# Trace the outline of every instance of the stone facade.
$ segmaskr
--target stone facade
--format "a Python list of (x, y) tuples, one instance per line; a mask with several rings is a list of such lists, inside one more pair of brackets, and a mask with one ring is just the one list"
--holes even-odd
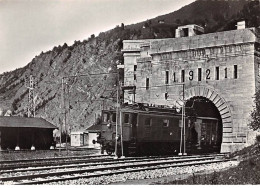
[(253, 109), (253, 98), (256, 91), (259, 87), (260, 65), (260, 28), (247, 28), (237, 30), (206, 34), (188, 37), (163, 39), (133, 40), (127, 40), (123, 42), (124, 62), (124, 87), (129, 89), (124, 91), (124, 102), (133, 103), (143, 103), (161, 105), (173, 106), (177, 107), (182, 105), (183, 89), (185, 100), (198, 96), (204, 97), (213, 102), (219, 111), (223, 124), (223, 130), (221, 152), (228, 152), (237, 150), (254, 143), (255, 137), (255, 133), (247, 127), (250, 119), (250, 113)]

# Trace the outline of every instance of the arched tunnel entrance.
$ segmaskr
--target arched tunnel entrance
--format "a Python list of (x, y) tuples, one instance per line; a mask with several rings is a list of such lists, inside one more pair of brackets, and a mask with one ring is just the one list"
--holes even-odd
[(186, 112), (186, 117), (188, 116), (189, 120), (188, 127), (187, 149), (192, 153), (220, 153), (221, 146), (222, 140), (222, 121), (221, 116), (216, 106), (208, 99), (204, 97), (197, 96), (191, 98), (187, 101), (185, 106)]

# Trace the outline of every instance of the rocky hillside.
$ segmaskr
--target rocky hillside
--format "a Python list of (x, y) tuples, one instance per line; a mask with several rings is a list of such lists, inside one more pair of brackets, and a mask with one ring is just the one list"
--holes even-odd
[[(123, 63), (123, 57), (121, 52), (123, 40), (128, 39), (159, 38), (174, 37), (176, 26), (191, 23), (199, 24), (206, 26), (206, 32), (219, 31), (233, 29), (234, 25), (237, 20), (246, 19), (249, 27), (259, 25), (259, 2), (237, 1), (197, 1), (177, 11), (170, 14), (161, 16), (138, 24), (126, 26), (122, 24), (109, 31), (100, 33), (96, 38), (93, 34), (89, 39), (82, 41), (75, 41), (72, 46), (67, 46), (66, 43), (47, 52), (43, 52), (35, 57), (27, 66), (10, 72), (3, 73), (0, 78), (0, 115), (5, 114), (9, 109), (15, 115), (26, 116), (27, 112), (28, 98), (28, 90), (25, 86), (26, 76), (33, 75), (38, 83), (38, 85), (35, 91), (36, 116), (40, 116), (59, 126), (63, 125), (64, 114), (63, 105), (65, 105), (67, 121), (73, 131), (85, 129), (94, 123), (98, 116), (102, 108), (113, 108), (115, 103), (117, 79), (116, 78), (116, 63)], [(77, 76), (64, 79), (64, 96), (61, 83), (62, 77)], [(91, 75), (105, 72), (110, 74)], [(159, 20), (164, 20), (164, 23), (158, 23)], [(223, 15), (221, 10), (225, 10), (225, 14)], [(104, 97), (109, 99), (104, 100)]]
[[(27, 112), (28, 98), (28, 90), (25, 86), (25, 77), (32, 74), (39, 85), (34, 89), (35, 94), (36, 112), (36, 116), (40, 116), (45, 118), (57, 125), (61, 125), (64, 118), (63, 103), (65, 101), (67, 115), (69, 116), (71, 128), (76, 130), (87, 126), (94, 121), (95, 115), (101, 108), (103, 103), (101, 96), (109, 98), (115, 98), (115, 93), (116, 77), (112, 72), (116, 72), (115, 63), (117, 56), (117, 52), (120, 51), (118, 44), (121, 40), (117, 40), (107, 43), (99, 38), (92, 38), (87, 41), (81, 42), (76, 41), (72, 47), (66, 45), (55, 47), (50, 51), (42, 53), (34, 58), (26, 67), (1, 75), (0, 80), (1, 87), (0, 91), (1, 99), (1, 106), (6, 114), (7, 109), (11, 109), (14, 115), (19, 115), (26, 116)], [(63, 77), (74, 75), (77, 76), (84, 75), (85, 76), (64, 78), (64, 99), (62, 97), (62, 88), (61, 81)], [(110, 72), (112, 74), (102, 75), (90, 75), (94, 73), (103, 73)], [(111, 105), (108, 99), (104, 105)]]

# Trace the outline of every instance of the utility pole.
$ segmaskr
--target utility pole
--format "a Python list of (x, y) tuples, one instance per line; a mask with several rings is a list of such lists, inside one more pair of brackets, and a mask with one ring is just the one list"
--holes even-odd
[(29, 90), (28, 99), (28, 106), (27, 113), (28, 117), (35, 117), (35, 109), (34, 94), (34, 89), (36, 85), (34, 81), (34, 79), (32, 75), (29, 76), (29, 81), (28, 78), (25, 78), (25, 85), (28, 89)]
[[(182, 118), (181, 133), (180, 148), (180, 153), (179, 151), (178, 155), (187, 155), (186, 150), (186, 143), (185, 138), (186, 140), (185, 125), (185, 108), (186, 104), (184, 92), (184, 84), (181, 85), (183, 86), (182, 91), (183, 95), (182, 96), (182, 103), (183, 101), (182, 108)], [(183, 142), (183, 154), (182, 151), (182, 140)]]
[(182, 143), (183, 137), (182, 139), (183, 133), (183, 124), (184, 120), (183, 122), (184, 116), (184, 112), (183, 108), (184, 110), (183, 106), (184, 108), (184, 104), (183, 102), (182, 109), (182, 121), (181, 130), (181, 134), (180, 147), (180, 151), (178, 155), (182, 155)]
[[(123, 151), (123, 131), (122, 116), (121, 108), (120, 104), (121, 104), (119, 100), (119, 108), (120, 106), (119, 111), (120, 114), (119, 115), (120, 119), (120, 123), (121, 137), (120, 141), (121, 139), (121, 151), (122, 153), (121, 158), (125, 158)], [(118, 77), (118, 82), (119, 80), (119, 75)], [(120, 88), (120, 83), (119, 86)]]
[(69, 106), (68, 110), (68, 114), (67, 118), (68, 116), (67, 120), (68, 118), (67, 122), (69, 129), (70, 141), (71, 139), (71, 126), (70, 115), (70, 111), (72, 108), (71, 107), (70, 98), (69, 87), (68, 89), (68, 100)]
[[(121, 103), (120, 98), (121, 84), (119, 78), (119, 69), (124, 67), (121, 65), (117, 65), (117, 83), (118, 81), (117, 90), (117, 116), (119, 116), (119, 120), (120, 132), (120, 138), (121, 144), (120, 142), (121, 148), (121, 158), (125, 158), (123, 148), (123, 129), (122, 120)], [(118, 133), (117, 129), (118, 130), (116, 126), (116, 134), (118, 134), (117, 131)], [(116, 141), (116, 146), (117, 144), (117, 139)], [(116, 125), (117, 127), (117, 124)], [(117, 149), (117, 146), (116, 147)]]
[[(119, 123), (120, 129), (121, 150), (121, 156), (122, 154), (121, 158), (125, 158), (123, 151), (123, 134), (122, 117), (121, 109), (120, 92), (120, 88), (121, 84), (120, 86), (119, 73), (119, 69), (122, 68), (122, 65), (117, 65), (117, 96), (116, 113), (116, 135), (115, 140), (116, 138), (115, 143), (115, 155), (114, 159), (116, 159), (118, 158), (117, 153), (117, 147), (118, 131), (118, 123)], [(119, 122), (118, 121), (119, 119)]]
[(117, 159), (118, 158), (117, 153), (117, 147), (118, 133), (118, 127), (117, 129), (118, 125), (118, 121), (119, 117), (118, 118), (119, 108), (119, 99), (118, 101), (119, 95), (119, 81), (117, 84), (117, 95), (116, 99), (117, 97), (116, 110), (116, 128), (115, 143), (115, 155), (114, 159)]
[(184, 138), (183, 143), (184, 141), (184, 146), (183, 155), (187, 155), (186, 150), (185, 152), (186, 148), (186, 140), (184, 139), (186, 139), (185, 124), (185, 108), (186, 104), (184, 92), (184, 84), (183, 87), (183, 117), (184, 115), (183, 120), (183, 128), (184, 134), (183, 132)]
[(184, 129), (183, 127), (184, 134), (184, 138), (183, 143), (184, 141), (184, 146), (183, 155), (187, 155), (186, 150), (186, 133), (185, 128), (186, 130), (185, 125), (186, 127), (185, 122), (185, 111), (186, 101), (184, 101), (184, 108), (183, 109), (184, 113), (183, 111), (184, 117), (183, 125)]
[[(65, 105), (64, 100), (65, 102), (64, 97), (64, 80), (63, 76), (61, 81), (62, 87), (62, 89), (61, 96), (62, 94), (61, 101), (62, 99), (61, 104), (61, 109), (63, 115), (65, 109)], [(62, 132), (62, 124), (60, 127), (60, 142), (59, 155), (61, 151), (61, 146), (62, 138), (61, 140)], [(63, 122), (65, 123), (65, 119)]]

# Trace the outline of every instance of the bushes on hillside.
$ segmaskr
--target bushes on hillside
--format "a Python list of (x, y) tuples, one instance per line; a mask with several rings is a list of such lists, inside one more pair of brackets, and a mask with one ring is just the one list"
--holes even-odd
[(250, 123), (249, 124), (250, 127), (254, 130), (259, 130), (260, 128), (260, 90), (258, 90), (255, 95), (255, 101), (254, 99), (255, 105), (253, 111), (251, 113), (251, 117), (252, 119)]

